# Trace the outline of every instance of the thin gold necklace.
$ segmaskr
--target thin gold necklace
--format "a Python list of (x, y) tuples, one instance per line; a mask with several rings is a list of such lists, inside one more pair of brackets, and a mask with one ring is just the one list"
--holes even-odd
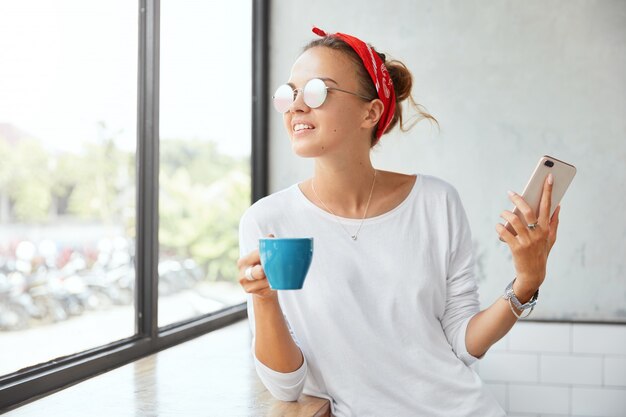
[(376, 178), (377, 170), (374, 170), (374, 175), (370, 192), (364, 213), (358, 228), (354, 234), (350, 233), (349, 231), (340, 220), (338, 216), (329, 208), (319, 196), (316, 191), (314, 183), (314, 179), (311, 180), (312, 189), (316, 197), (325, 208), (334, 216), (336, 220), (345, 231), (350, 235), (352, 240), (356, 241), (359, 233), (364, 223), (369, 207), (372, 196)]

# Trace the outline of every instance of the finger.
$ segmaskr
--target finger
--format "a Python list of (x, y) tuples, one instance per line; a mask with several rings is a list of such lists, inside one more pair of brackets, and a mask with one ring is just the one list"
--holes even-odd
[(538, 220), (541, 226), (548, 226), (550, 213), (551, 209), (551, 204), (553, 185), (553, 177), (551, 173), (549, 173), (544, 182), (542, 195), (540, 205), (540, 211)]
[[(260, 264), (260, 256), (259, 251), (260, 250), (256, 249), (245, 255), (237, 260), (237, 267), (241, 270), (239, 271), (245, 270), (248, 266), (253, 265)], [(267, 237), (273, 238), (276, 235), (272, 234), (268, 234)]]
[(526, 224), (516, 215), (508, 210), (506, 210), (501, 213), (500, 217), (504, 219), (509, 222), (509, 223), (514, 229), (517, 234), (517, 238), (521, 240), (528, 240), (528, 228)]
[(522, 217), (522, 221), (528, 224), (534, 223), (537, 221), (536, 214), (533, 208), (531, 208), (521, 195), (511, 191), (509, 191), (509, 197), (515, 205), (520, 213)]
[(269, 287), (269, 282), (266, 280), (260, 280), (250, 281), (245, 278), (240, 279), (239, 282), (240, 284), (247, 293), (253, 293), (261, 291)]
[(507, 222), (506, 222), (504, 226), (513, 236), (516, 236), (517, 234), (515, 230), (512, 225)]
[(253, 272), (254, 268), (254, 265), (250, 265), (245, 268), (243, 272), (243, 277), (248, 280), (250, 281), (254, 281), (256, 279)]
[[(257, 280), (261, 280), (266, 278), (266, 276), (262, 266), (258, 264), (256, 265), (250, 265), (248, 266), (243, 269), (242, 276), (249, 281)], [(249, 272), (249, 276), (248, 277), (248, 272)], [(250, 275), (251, 278), (249, 278)]]
[(256, 249), (246, 255), (242, 257), (238, 260), (237, 265), (240, 271), (245, 270), (245, 268), (251, 265), (255, 265), (260, 263), (260, 258), (259, 251), (260, 250)]
[(561, 207), (559, 204), (552, 215), (550, 223), (551, 225), (554, 221), (555, 222), (558, 224), (559, 220), (559, 215), (561, 208)]
[(266, 275), (262, 266), (260, 265), (256, 265), (252, 268), (252, 272), (251, 274), (255, 280), (262, 280), (266, 278)]
[[(241, 269), (251, 265), (255, 265), (260, 263), (260, 258), (259, 251), (260, 250), (256, 249), (238, 259), (237, 264), (238, 268)], [(276, 236), (273, 234), (269, 234), (266, 236), (272, 238)]]
[(560, 208), (560, 204), (555, 210), (550, 221), (550, 225), (549, 240), (553, 244), (556, 239), (557, 232), (558, 230), (559, 220)]
[(497, 224), (496, 225), (496, 230), (499, 236), (500, 240), (504, 242), (510, 246), (511, 247), (517, 243), (516, 238), (505, 226), (499, 223)]

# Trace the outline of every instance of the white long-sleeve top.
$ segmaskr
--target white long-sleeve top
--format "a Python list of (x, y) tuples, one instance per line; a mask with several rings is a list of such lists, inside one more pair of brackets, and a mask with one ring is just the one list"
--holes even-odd
[[(387, 213), (365, 220), (357, 240), (353, 241), (334, 216), (315, 205), (304, 195), (297, 184), (259, 200), (246, 211), (240, 222), (240, 251), (243, 256), (258, 247), (258, 239), (271, 233), (278, 237), (314, 237), (313, 260), (302, 291), (278, 291), (278, 299), (293, 338), (305, 357), (302, 367), (291, 373), (276, 372), (254, 357), (257, 373), (268, 390), (279, 400), (294, 401), (303, 393), (330, 399), (333, 415), (338, 417), (467, 416), (504, 416), (504, 412), (469, 365), (477, 359), (468, 353), (465, 342), (466, 329), (470, 318), (480, 310), (474, 272), (471, 233), (458, 193), (450, 184), (431, 176), (418, 175), (412, 190), (402, 203)], [(340, 218), (347, 230), (356, 231), (361, 220)], [(254, 308), (249, 295), (248, 309), (251, 332), (255, 334)]]

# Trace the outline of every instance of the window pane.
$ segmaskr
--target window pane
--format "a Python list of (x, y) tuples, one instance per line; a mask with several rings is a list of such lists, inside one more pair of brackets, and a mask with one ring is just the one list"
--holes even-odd
[(0, 50), (3, 54), (0, 69), (0, 267), (0, 375), (23, 368), (134, 335), (134, 284), (136, 103), (138, 14), (136, 3), (124, 1), (88, 2), (77, 0), (0, 0)]
[(237, 283), (238, 227), (239, 218), (249, 204), (251, 196), (250, 165), (251, 141), (251, 1), (213, 2), (184, 0), (180, 1), (161, 1), (160, 131), (159, 264), (159, 326), (164, 325), (227, 307), (245, 301), (245, 294)]

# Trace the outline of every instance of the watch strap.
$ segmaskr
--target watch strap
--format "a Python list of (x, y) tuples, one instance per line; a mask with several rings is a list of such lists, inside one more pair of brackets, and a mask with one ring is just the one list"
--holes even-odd
[(539, 293), (539, 289), (535, 292), (529, 301), (523, 304), (519, 300), (515, 294), (513, 290), (513, 285), (516, 279), (515, 277), (507, 286), (504, 293), (503, 298), (510, 301), (517, 309), (522, 311), (527, 309), (532, 308), (536, 305), (538, 298)]

